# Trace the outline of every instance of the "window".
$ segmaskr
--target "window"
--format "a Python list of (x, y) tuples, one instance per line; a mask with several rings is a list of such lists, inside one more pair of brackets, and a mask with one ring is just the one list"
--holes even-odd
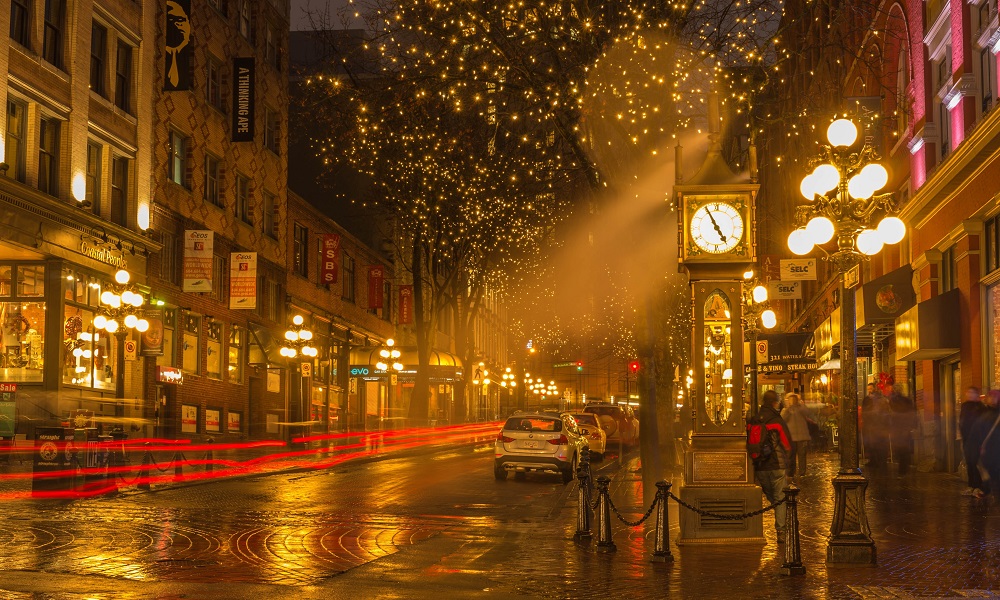
[(208, 104), (221, 111), (223, 110), (221, 85), (222, 85), (222, 67), (220, 62), (213, 57), (209, 57), (207, 67), (207, 76), (206, 97)]
[(87, 149), (86, 184), (85, 200), (90, 203), (93, 213), (97, 215), (101, 215), (101, 191), (100, 187), (101, 161), (102, 146), (89, 141)]
[(272, 24), (268, 23), (265, 29), (265, 59), (268, 64), (272, 65), (276, 69), (280, 71), (281, 66), (280, 61), (280, 56), (278, 52), (278, 33), (276, 29)]
[(0, 348), (0, 364), (7, 382), (42, 382), (43, 378), (46, 313), (46, 303), (37, 301), (44, 293), (45, 267), (41, 265), (14, 265), (0, 263), (0, 333), (2, 337)]
[(342, 300), (354, 303), (355, 301), (355, 259), (345, 253), (343, 255), (343, 276), (344, 286), (342, 294)]
[(111, 201), (111, 221), (119, 225), (124, 226), (128, 226), (129, 174), (129, 170), (130, 162), (128, 158), (122, 157), (113, 157), (112, 162)]
[(308, 229), (299, 223), (295, 223), (293, 237), (293, 263), (295, 272), (304, 277), (308, 277)]
[(245, 345), (245, 330), (237, 325), (233, 325), (230, 330), (228, 350), (228, 358), (227, 363), (228, 379), (232, 382), (237, 383), (241, 383), (243, 378), (243, 349)]
[(38, 190), (53, 196), (58, 196), (58, 166), (59, 122), (54, 119), (42, 118), (40, 122), (38, 178)]
[(985, 243), (986, 259), (985, 261), (986, 273), (991, 273), (1000, 267), (1000, 216), (996, 216), (986, 221), (985, 226)]
[(200, 340), (201, 320), (201, 316), (184, 313), (182, 348), (182, 370), (188, 373), (197, 374), (201, 372), (200, 363), (201, 359), (200, 350)]
[(956, 268), (957, 266), (955, 256), (954, 245), (942, 253), (942, 257), (940, 277), (940, 294), (956, 288)]
[(24, 142), (25, 128), (26, 104), (8, 98), (7, 105), (7, 123), (5, 139), (5, 161), (9, 164), (9, 175), (21, 183), (25, 182), (25, 146)]
[(187, 138), (176, 132), (172, 131), (170, 135), (170, 160), (168, 177), (173, 182), (186, 187), (185, 185), (187, 154)]
[(176, 367), (176, 327), (177, 311), (173, 309), (164, 309), (162, 312), (163, 334), (163, 355), (155, 357), (157, 366), (165, 366)]
[(217, 322), (211, 322), (206, 328), (206, 375), (211, 378), (218, 379), (222, 379), (222, 363), (221, 346), (222, 324)]
[(205, 200), (210, 203), (219, 207), (223, 206), (221, 197), (219, 184), (220, 174), (220, 162), (218, 158), (208, 153), (205, 163)]
[(253, 223), (250, 202), (250, 179), (237, 173), (236, 180), (236, 188), (235, 211), (237, 218), (247, 224), (252, 225)]
[(65, 0), (45, 0), (44, 30), (43, 45), (43, 58), (57, 68), (62, 68), (63, 45), (63, 30), (65, 22)]
[(252, 34), (251, 21), (251, 9), (249, 0), (239, 0), (238, 28), (240, 33), (245, 39), (250, 40)]
[(278, 208), (275, 196), (267, 192), (264, 192), (263, 213), (263, 233), (273, 239), (277, 239), (278, 221)]
[(980, 52), (980, 78), (982, 90), (982, 101), (981, 105), (983, 114), (989, 112), (993, 106), (997, 87), (997, 64), (995, 55), (987, 48)]
[(228, 273), (226, 269), (226, 260), (224, 256), (213, 255), (213, 265), (212, 296), (221, 302), (226, 301), (226, 283), (228, 279)]
[(271, 321), (279, 321), (280, 316), (280, 304), (283, 299), (280, 293), (280, 284), (263, 276), (259, 276), (258, 281), (258, 314), (262, 317)]
[(116, 66), (115, 87), (115, 105), (127, 113), (131, 114), (132, 70), (132, 60), (133, 48), (119, 40), (117, 48)]
[(178, 238), (173, 231), (160, 231), (160, 240), (162, 247), (160, 258), (160, 277), (164, 280), (174, 284), (178, 283), (177, 279), (179, 270), (178, 251), (177, 252)]
[(12, 0), (11, 7), (10, 38), (14, 41), (27, 48), (30, 48), (30, 19), (29, 0)]
[(277, 112), (269, 108), (265, 108), (265, 146), (274, 153), (279, 153), (278, 141), (279, 129), (279, 116)]
[(95, 20), (92, 24), (91, 52), (90, 67), (90, 89), (101, 96), (105, 96), (105, 67), (107, 59), (107, 29)]

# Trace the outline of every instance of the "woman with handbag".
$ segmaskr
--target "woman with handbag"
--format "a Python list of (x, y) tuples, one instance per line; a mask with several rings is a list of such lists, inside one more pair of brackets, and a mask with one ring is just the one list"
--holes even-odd
[(1000, 423), (1000, 390), (991, 390), (986, 397), (984, 410), (973, 430), (973, 437), (980, 449), (979, 470), (983, 480), (982, 491), (978, 490), (973, 496), (981, 499), (991, 488), (1000, 502), (1000, 434), (997, 430)]

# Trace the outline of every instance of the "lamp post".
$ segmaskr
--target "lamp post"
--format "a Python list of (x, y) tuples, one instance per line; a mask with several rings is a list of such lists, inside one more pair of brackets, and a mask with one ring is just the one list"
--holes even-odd
[(750, 344), (750, 409), (751, 415), (757, 415), (759, 409), (758, 402), (758, 370), (756, 344), (759, 331), (758, 323), (766, 329), (772, 329), (776, 324), (776, 315), (766, 304), (768, 300), (767, 288), (761, 284), (753, 270), (745, 271), (742, 295), (744, 308), (743, 313), (743, 326)]
[[(280, 355), (290, 360), (294, 359), (300, 354), (305, 358), (310, 359), (318, 356), (318, 350), (309, 344), (314, 336), (311, 330), (304, 326), (304, 318), (300, 315), (295, 315), (292, 320), (293, 325), (285, 331), (283, 344), (279, 351)], [(289, 422), (298, 423), (304, 427), (305, 418), (308, 401), (308, 393), (306, 388), (308, 377), (311, 372), (311, 368), (303, 369), (303, 364), (309, 364), (310, 368), (312, 363), (307, 361), (299, 365), (298, 369), (289, 371), (297, 375), (297, 384), (293, 389), (297, 390), (297, 397), (291, 402), (291, 406), (294, 410), (295, 414), (290, 415)]]
[[(401, 356), (401, 352), (394, 347), (395, 343), (394, 339), (390, 338), (385, 341), (385, 346), (379, 351), (380, 361), (375, 364), (378, 369), (387, 373), (388, 377), (387, 405), (386, 410), (390, 409), (392, 405), (394, 390), (397, 383), (397, 377), (399, 372), (403, 370), (403, 365), (398, 361)], [(383, 411), (379, 410), (379, 429), (383, 429)]]
[[(870, 534), (865, 505), (866, 477), (859, 467), (857, 425), (856, 302), (854, 293), (845, 276), (860, 263), (863, 255), (875, 255), (886, 244), (897, 244), (905, 235), (905, 224), (894, 215), (896, 208), (892, 193), (875, 194), (888, 183), (888, 172), (878, 161), (882, 158), (866, 141), (857, 149), (858, 130), (849, 119), (837, 119), (827, 130), (829, 145), (823, 145), (821, 154), (809, 162), (814, 171), (803, 179), (799, 189), (810, 203), (796, 209), (796, 229), (788, 237), (788, 246), (794, 254), (805, 255), (817, 244), (824, 244), (836, 237), (837, 250), (828, 257), (837, 266), (841, 280), (841, 402), (840, 470), (833, 480), (835, 495), (834, 513), (827, 553), (827, 563), (872, 564), (876, 563), (876, 548)], [(885, 215), (874, 230), (870, 226), (877, 214)]]
[(506, 367), (504, 373), (502, 373), (502, 380), (500, 384), (506, 395), (505, 415), (510, 412), (510, 397), (517, 385), (516, 376), (512, 371), (511, 367)]
[[(115, 399), (124, 399), (125, 373), (125, 341), (130, 330), (134, 329), (140, 333), (148, 330), (149, 324), (147, 320), (140, 317), (144, 298), (134, 287), (129, 285), (131, 275), (124, 269), (115, 272), (115, 284), (101, 292), (98, 313), (93, 320), (94, 329), (105, 331), (116, 337), (116, 378)], [(116, 416), (123, 416), (123, 406), (120, 402), (116, 404)]]

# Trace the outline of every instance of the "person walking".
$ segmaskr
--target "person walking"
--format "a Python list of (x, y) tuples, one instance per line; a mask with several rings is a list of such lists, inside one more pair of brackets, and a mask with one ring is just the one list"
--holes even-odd
[(800, 396), (795, 393), (787, 393), (785, 397), (785, 407), (781, 412), (781, 416), (787, 424), (791, 439), (791, 449), (787, 474), (796, 482), (802, 476), (806, 476), (806, 460), (809, 443), (811, 439), (809, 428), (810, 415), (808, 409), (802, 401)]
[(1000, 419), (1000, 390), (990, 390), (986, 395), (985, 408), (973, 428), (973, 436), (974, 442), (980, 449), (979, 461), (985, 469), (989, 476), (989, 481), (983, 481), (983, 487), (987, 488), (973, 495), (978, 498), (982, 498), (991, 488), (1000, 503), (1000, 432), (998, 426)]
[(888, 401), (874, 383), (869, 383), (867, 387), (868, 393), (862, 403), (862, 432), (865, 456), (867, 457), (867, 466), (874, 473), (884, 470), (888, 456), (889, 439), (888, 432)]
[[(786, 470), (788, 466), (788, 455), (791, 449), (791, 437), (787, 425), (778, 410), (779, 399), (775, 390), (766, 390), (761, 398), (761, 408), (758, 415), (766, 427), (774, 450), (769, 455), (754, 462), (755, 476), (769, 502), (773, 504), (784, 498), (784, 490), (786, 486)], [(784, 502), (774, 509), (776, 535), (779, 544), (784, 543), (786, 510)]]
[(913, 432), (917, 426), (916, 410), (914, 404), (903, 392), (902, 386), (898, 384), (893, 387), (888, 403), (889, 409), (888, 418), (893, 457), (894, 462), (898, 465), (897, 476), (902, 477), (908, 474), (912, 462), (913, 448)]
[(973, 437), (973, 428), (985, 410), (980, 389), (971, 385), (966, 391), (964, 400), (960, 406), (958, 427), (962, 438), (962, 445), (967, 474), (968, 487), (963, 491), (961, 495), (973, 496), (978, 493), (982, 496), (985, 492), (982, 479), (978, 469), (980, 450)]

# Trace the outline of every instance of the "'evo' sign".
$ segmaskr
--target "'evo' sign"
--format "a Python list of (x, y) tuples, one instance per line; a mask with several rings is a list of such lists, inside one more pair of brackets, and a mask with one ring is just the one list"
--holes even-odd
[(782, 259), (780, 262), (780, 278), (783, 281), (798, 280), (817, 280), (816, 265), (816, 259)]

